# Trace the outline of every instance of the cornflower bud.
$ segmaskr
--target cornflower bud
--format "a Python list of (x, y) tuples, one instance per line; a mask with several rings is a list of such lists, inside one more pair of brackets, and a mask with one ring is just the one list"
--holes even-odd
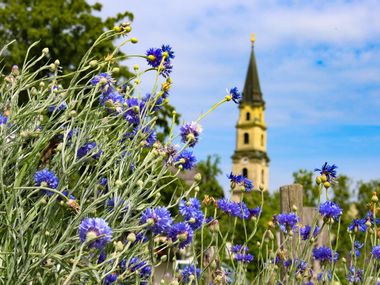
[(118, 33), (119, 33), (123, 30), (122, 29), (120, 26), (116, 26), (113, 28), (113, 32), (114, 31)]
[(373, 192), (373, 196), (372, 196), (371, 200), (373, 203), (377, 203), (378, 201), (377, 192)]
[(127, 240), (132, 243), (136, 241), (136, 235), (133, 233), (129, 233), (127, 236)]
[(198, 174), (195, 174), (194, 179), (196, 182), (200, 182), (202, 178), (202, 177), (200, 173), (196, 173)]
[(139, 65), (137, 64), (136, 63), (133, 67), (135, 71), (138, 71), (139, 69)]
[(134, 44), (138, 43), (138, 39), (136, 38), (131, 38), (131, 43)]
[(122, 30), (127, 33), (131, 32), (132, 29), (130, 25), (128, 26), (127, 26)]
[(323, 182), (325, 183), (323, 184), (325, 188), (326, 189), (330, 188), (331, 185), (330, 182), (326, 181), (327, 182)]
[(320, 176), (317, 176), (316, 179), (316, 184), (319, 185), (320, 185), (322, 181)]
[(45, 47), (46, 48), (42, 49), (42, 54), (46, 56), (49, 52), (49, 48)]
[(327, 181), (327, 177), (324, 173), (323, 175), (322, 173), (321, 180), (323, 183)]
[(96, 60), (91, 60), (89, 63), (90, 67), (94, 68), (97, 67), (98, 63), (98, 61)]
[(120, 241), (116, 241), (118, 242), (114, 242), (114, 246), (116, 251), (120, 252), (123, 251), (124, 247), (124, 244)]
[(54, 62), (54, 64), (57, 68), (60, 64), (60, 62), (57, 58)]

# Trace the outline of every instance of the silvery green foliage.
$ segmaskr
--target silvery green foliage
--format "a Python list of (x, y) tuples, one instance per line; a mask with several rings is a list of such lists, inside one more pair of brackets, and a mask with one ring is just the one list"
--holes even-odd
[[(91, 58), (91, 49), (85, 54), (77, 71), (63, 76), (59, 69), (59, 61), (47, 62), (45, 55), (49, 52), (45, 48), (39, 58), (27, 58), (20, 67), (15, 66), (9, 74), (1, 78), (0, 93), (0, 113), (6, 118), (0, 126), (0, 210), (0, 282), (6, 284), (97, 284), (110, 282), (113, 273), (123, 266), (129, 268), (117, 277), (127, 282), (149, 281), (151, 277), (133, 271), (142, 271), (141, 262), (151, 265), (155, 245), (152, 240), (148, 243), (134, 242), (134, 236), (139, 234), (147, 226), (140, 223), (141, 215), (146, 208), (155, 207), (158, 201), (160, 190), (175, 182), (175, 158), (167, 154), (165, 144), (148, 142), (150, 131), (154, 131), (156, 118), (154, 111), (158, 98), (164, 91), (156, 89), (160, 82), (152, 82), (153, 90), (147, 90), (158, 95), (145, 102), (144, 109), (133, 108), (139, 119), (139, 125), (133, 125), (120, 114), (129, 110), (128, 104), (116, 105), (110, 101), (103, 104), (99, 101), (104, 83), (92, 84), (91, 80), (100, 73), (112, 74), (115, 70), (110, 57), (104, 60)], [(112, 230), (112, 240), (100, 243), (101, 247), (80, 238), (78, 230), (82, 221), (91, 217), (103, 219)], [(134, 90), (138, 83), (140, 75), (137, 71), (135, 83), (125, 85), (112, 82), (112, 88), (126, 100), (133, 97), (140, 101), (140, 94)], [(122, 28), (102, 34), (94, 46), (103, 41), (111, 40)], [(58, 185), (44, 182), (45, 177), (51, 172), (59, 179)], [(167, 93), (169, 80), (158, 78), (164, 82)], [(20, 103), (21, 97), (27, 97), (27, 102)], [(117, 60), (117, 50), (110, 56)], [(70, 84), (61, 85), (63, 81)], [(49, 171), (38, 173), (44, 169)]]

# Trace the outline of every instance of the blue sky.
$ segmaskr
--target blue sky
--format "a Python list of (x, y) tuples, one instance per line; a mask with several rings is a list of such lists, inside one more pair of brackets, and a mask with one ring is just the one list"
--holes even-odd
[[(176, 53), (172, 78), (174, 83), (170, 100), (185, 121), (193, 120), (224, 96), (226, 88), (236, 86), (241, 90), (244, 84), (250, 50), (250, 33), (256, 33), (255, 49), (262, 89), (267, 108), (266, 119), (268, 126), (268, 152), (270, 159), (270, 191), (276, 190), (280, 185), (292, 183), (292, 172), (301, 168), (312, 169), (320, 166), (326, 161), (337, 164), (340, 172), (348, 175), (355, 180), (380, 179), (380, 20), (380, 1), (374, 1), (237, 1), (228, 0), (218, 1), (174, 1), (150, 0), (136, 1), (103, 0), (102, 16), (109, 16), (124, 10), (132, 11), (135, 16), (132, 35), (139, 39), (139, 44), (125, 47), (124, 51), (129, 54), (142, 53), (150, 47), (159, 47), (163, 43), (172, 45)], [(235, 126), (238, 114), (237, 105), (226, 104), (211, 114), (203, 123), (204, 133), (194, 152), (200, 160), (210, 154), (219, 154), (222, 159), (222, 169), (227, 174), (231, 168), (231, 157), (235, 146)], [(150, 92), (153, 78), (148, 76), (142, 83), (141, 93)], [(224, 175), (219, 181), (227, 188), (227, 180)], [(146, 64), (140, 61), (142, 67)]]

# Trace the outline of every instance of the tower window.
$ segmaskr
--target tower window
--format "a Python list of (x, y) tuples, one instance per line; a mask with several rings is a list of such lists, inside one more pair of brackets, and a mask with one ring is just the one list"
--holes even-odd
[(247, 168), (243, 168), (242, 172), (243, 176), (248, 177), (248, 172)]
[(248, 111), (246, 114), (246, 120), (249, 121), (250, 119), (250, 114)]
[(265, 135), (261, 134), (261, 146), (264, 146), (264, 136)]
[(261, 184), (265, 185), (264, 184), (265, 182), (264, 175), (264, 169), (262, 169), (261, 172)]
[(249, 134), (248, 133), (244, 133), (244, 144), (249, 144)]

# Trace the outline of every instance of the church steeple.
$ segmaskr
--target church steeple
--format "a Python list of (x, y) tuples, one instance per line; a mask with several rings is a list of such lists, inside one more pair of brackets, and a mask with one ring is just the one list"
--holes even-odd
[(265, 104), (261, 90), (260, 85), (254, 49), (254, 36), (251, 40), (251, 51), (242, 99), (239, 105), (239, 118), (236, 127), (236, 147), (232, 159), (233, 163), (232, 170), (234, 174), (242, 174), (251, 179), (256, 186), (261, 186), (268, 190), (269, 164), (269, 158), (267, 154), (267, 146), (266, 142), (267, 136), (267, 128), (264, 117), (265, 113)]
[(253, 106), (261, 106), (265, 107), (265, 102), (264, 102), (261, 90), (255, 55), (254, 49), (255, 37), (253, 34), (251, 37), (251, 51), (248, 68), (244, 87), (243, 91), (242, 102), (243, 103), (249, 104)]

